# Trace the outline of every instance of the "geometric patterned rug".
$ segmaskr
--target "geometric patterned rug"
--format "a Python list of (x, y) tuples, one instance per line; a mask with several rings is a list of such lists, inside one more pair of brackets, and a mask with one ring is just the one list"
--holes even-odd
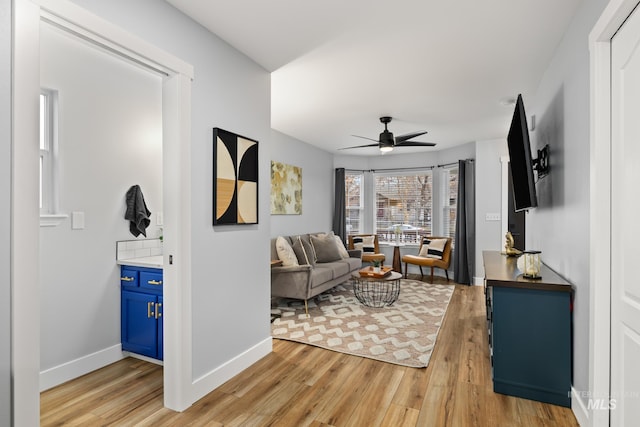
[(444, 315), (455, 287), (454, 285), (432, 284), (414, 280), (402, 279), (399, 298), (392, 306), (380, 308), (372, 308), (362, 305), (353, 294), (352, 286), (350, 282), (339, 285), (323, 293), (308, 301), (309, 317), (305, 316), (304, 301), (282, 298), (272, 300), (272, 337), (313, 345), (327, 349), (405, 366), (420, 368), (428, 365)]

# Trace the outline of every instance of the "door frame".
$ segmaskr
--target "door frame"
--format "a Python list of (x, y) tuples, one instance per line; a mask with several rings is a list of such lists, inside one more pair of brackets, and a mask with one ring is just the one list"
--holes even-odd
[(611, 40), (619, 28), (637, 5), (639, 0), (611, 0), (606, 7), (589, 35), (590, 63), (590, 169), (590, 260), (589, 285), (590, 299), (589, 346), (589, 391), (574, 391), (573, 410), (581, 424), (595, 426), (609, 426), (610, 413), (608, 409), (590, 410), (583, 400), (594, 399), (608, 399), (610, 395), (611, 279), (611, 204), (610, 189), (612, 184), (611, 175), (611, 151), (612, 147), (611, 134)]
[(39, 425), (40, 320), (38, 307), (40, 301), (38, 268), (39, 228), (37, 147), (38, 95), (40, 91), (39, 58), (40, 21), (45, 20), (85, 40), (124, 58), (166, 75), (162, 82), (163, 146), (163, 209), (165, 221), (164, 234), (164, 291), (165, 297), (164, 335), (164, 406), (181, 412), (192, 404), (192, 387), (191, 248), (191, 181), (190, 172), (191, 92), (193, 66), (66, 0), (15, 0), (13, 26), (14, 34), (13, 49), (14, 59), (12, 105), (13, 115), (11, 189), (11, 211), (12, 219), (11, 252), (12, 326), (13, 420), (16, 425)]

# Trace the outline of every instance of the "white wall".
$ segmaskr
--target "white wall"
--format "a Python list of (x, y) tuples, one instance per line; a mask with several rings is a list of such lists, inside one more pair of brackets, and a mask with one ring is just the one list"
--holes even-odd
[[(268, 72), (165, 2), (154, 0), (117, 0), (106, 2), (99, 0), (73, 0), (77, 4), (193, 65), (195, 75), (192, 86), (191, 155), (192, 266), (193, 378), (198, 379), (215, 374), (221, 367), (261, 343), (271, 339), (268, 317), (270, 304), (269, 246), (270, 228), (269, 204), (270, 126), (270, 76)], [(219, 127), (259, 141), (259, 225), (212, 227), (212, 127)]]
[(485, 277), (482, 256), (482, 250), (503, 250), (504, 244), (504, 237), (502, 233), (502, 221), (486, 221), (486, 214), (491, 213), (502, 214), (502, 171), (501, 156), (508, 155), (506, 139), (496, 139), (498, 140), (478, 141), (476, 145), (475, 167), (476, 187), (476, 250), (475, 277), (477, 281)]
[(302, 142), (277, 131), (272, 130), (271, 160), (296, 166), (301, 167), (303, 184), (302, 193), (302, 215), (271, 215), (271, 236), (301, 234), (319, 231), (328, 231), (332, 229), (332, 225), (334, 201), (334, 178), (333, 155), (314, 146)]
[(11, 46), (11, 0), (0, 0), (0, 165), (0, 233), (3, 237), (0, 244), (0, 425), (7, 426), (11, 424), (11, 301), (10, 238), (10, 221), (11, 199), (10, 187), (11, 177), (11, 69), (12, 65)]
[(551, 150), (550, 159), (551, 173), (536, 186), (540, 206), (529, 214), (527, 220), (527, 246), (541, 250), (543, 261), (573, 284), (576, 288), (574, 307), (573, 387), (583, 392), (588, 390), (589, 318), (589, 179), (590, 175), (589, 156), (589, 64), (588, 35), (608, 1), (594, 0), (583, 2), (566, 33), (542, 79), (535, 96), (524, 100), (528, 115), (536, 114), (538, 125), (532, 136), (534, 149), (549, 143)]
[[(115, 241), (136, 239), (129, 231), (129, 222), (124, 219), (126, 191), (134, 184), (140, 185), (151, 214), (152, 225), (147, 229), (147, 237), (157, 237), (156, 215), (162, 208), (162, 90), (161, 77), (98, 49), (47, 24), (41, 24), (41, 86), (59, 91), (59, 206), (62, 213), (85, 212), (85, 229), (72, 231), (69, 218), (58, 227), (40, 227), (41, 351), (41, 371), (45, 371), (97, 352), (106, 352), (120, 344), (120, 308), (119, 269), (115, 261)], [(47, 387), (57, 384), (44, 380)], [(119, 353), (110, 351), (111, 359)], [(62, 375), (59, 380), (69, 379)]]

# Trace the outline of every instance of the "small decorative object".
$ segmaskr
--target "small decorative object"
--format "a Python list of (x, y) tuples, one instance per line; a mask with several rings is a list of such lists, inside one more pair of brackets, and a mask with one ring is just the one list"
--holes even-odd
[(302, 168), (274, 161), (271, 161), (271, 200), (271, 215), (283, 214), (288, 215), (302, 215)]
[(258, 224), (258, 141), (243, 137), (219, 128), (213, 128), (213, 225), (252, 224)]
[(402, 230), (401, 231), (401, 226), (397, 225), (394, 229), (395, 239), (396, 244), (399, 244), (400, 242), (400, 237)]
[[(522, 265), (523, 277), (531, 279), (537, 279), (541, 278), (540, 274), (541, 268), (541, 264), (540, 251), (524, 251), (521, 257), (522, 261)], [(520, 267), (520, 261), (519, 264), (519, 269)]]
[(380, 273), (381, 266), (381, 262), (378, 260), (374, 260), (373, 263), (373, 267), (374, 273)]
[(514, 247), (514, 239), (511, 233), (512, 232), (507, 231), (505, 235), (506, 242), (505, 245), (505, 254), (508, 256), (518, 256), (522, 254), (522, 252)]

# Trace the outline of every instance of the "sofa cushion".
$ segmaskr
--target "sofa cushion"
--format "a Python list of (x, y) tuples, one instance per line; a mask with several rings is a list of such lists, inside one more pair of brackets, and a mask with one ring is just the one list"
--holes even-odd
[(338, 247), (338, 249), (342, 259), (346, 259), (350, 257), (350, 256), (342, 240), (339, 236), (335, 235), (336, 244)]
[(319, 264), (311, 270), (311, 288), (321, 285), (333, 279), (334, 273), (333, 269), (331, 267), (325, 266)]
[(354, 271), (360, 269), (362, 266), (362, 262), (360, 258), (354, 258), (350, 257), (350, 258), (343, 259), (342, 262), (347, 264), (348, 266), (349, 271)]
[(293, 244), (291, 245), (294, 252), (300, 265), (310, 265), (314, 266), (316, 264), (315, 253), (313, 247), (310, 243), (308, 239), (304, 239), (303, 236), (294, 236), (293, 239)]
[(310, 239), (316, 254), (316, 260), (318, 263), (325, 262), (330, 262), (340, 260), (341, 256), (333, 232), (330, 232), (324, 236), (311, 236)]
[(333, 273), (332, 279), (336, 279), (340, 277), (349, 273), (350, 271), (349, 267), (349, 263), (348, 263), (343, 260), (336, 261), (327, 263), (317, 264), (317, 266), (321, 266), (324, 268), (330, 268)]
[(296, 255), (288, 241), (282, 236), (278, 236), (276, 240), (276, 250), (279, 258), (283, 263), (282, 265), (286, 267), (291, 266), (295, 266), (299, 265)]
[(446, 246), (447, 240), (445, 239), (428, 239), (424, 238), (422, 244), (419, 254), (419, 256), (438, 259), (442, 259), (445, 246)]

